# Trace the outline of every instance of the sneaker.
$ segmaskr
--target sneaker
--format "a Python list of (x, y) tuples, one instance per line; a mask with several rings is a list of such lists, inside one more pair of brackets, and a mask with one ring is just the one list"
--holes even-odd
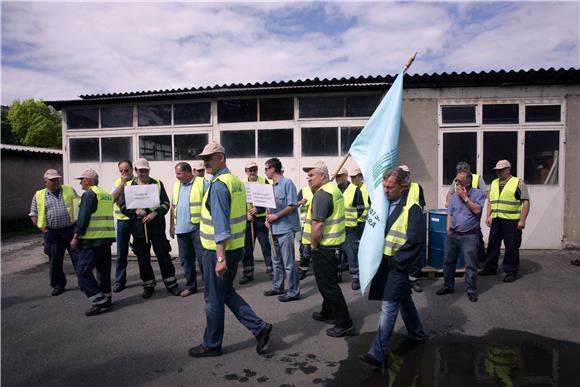
[(491, 276), (496, 275), (496, 270), (486, 269), (482, 269), (478, 274), (478, 275), (483, 276)]
[(211, 349), (204, 347), (202, 344), (195, 347), (190, 348), (188, 352), (189, 356), (197, 358), (208, 357), (218, 357), (222, 355), (223, 354), (221, 350), (222, 349)]
[(155, 289), (154, 287), (144, 287), (143, 289), (142, 298), (146, 299), (150, 298), (153, 294)]
[(181, 297), (186, 297), (191, 295), (197, 293), (197, 289), (193, 288), (195, 289), (184, 289), (180, 294)]
[(453, 293), (454, 291), (453, 289), (443, 286), (441, 288), (436, 291), (436, 295), (443, 295)]
[(92, 305), (90, 309), (85, 312), (86, 317), (87, 316), (94, 316), (103, 313), (107, 311), (111, 308), (112, 305), (111, 301), (108, 301), (103, 304), (97, 305)]
[(272, 324), (268, 323), (266, 323), (266, 325), (256, 336), (257, 343), (256, 350), (258, 354), (261, 354), (263, 349), (267, 344), (268, 343), (270, 338), (270, 334), (272, 330)]
[(477, 302), (478, 300), (478, 295), (474, 293), (467, 293), (468, 297), (471, 302)]
[(355, 291), (360, 289), (360, 284), (358, 280), (354, 280), (353, 282), (352, 280), (351, 286), (352, 290), (356, 290)]
[(352, 335), (354, 331), (354, 324), (351, 324), (351, 326), (344, 328), (335, 327), (327, 329), (326, 333), (327, 333), (328, 336), (333, 337), (341, 337), (345, 336)]
[(292, 297), (287, 295), (287, 294), (283, 294), (285, 295), (278, 296), (278, 300), (281, 302), (287, 302), (296, 301), (300, 299), (300, 297), (298, 296)]
[(124, 290), (126, 286), (125, 284), (117, 283), (115, 283), (112, 290), (115, 294), (116, 293), (120, 292)]
[(383, 363), (367, 353), (366, 353), (359, 356), (359, 360), (373, 367), (381, 367), (381, 366)]
[(503, 282), (508, 283), (514, 282), (516, 279), (516, 275), (514, 274), (506, 274), (503, 280)]
[(278, 295), (283, 295), (284, 293), (284, 291), (280, 290), (281, 291), (275, 290), (267, 290), (269, 291), (265, 291), (263, 294), (268, 297)]
[(61, 294), (65, 291), (65, 289), (61, 287), (54, 287), (51, 293), (52, 296), (57, 296)]
[(241, 276), (243, 277), (239, 280), (239, 284), (242, 285), (246, 284), (253, 281), (254, 280), (253, 276)]
[(322, 313), (318, 312), (313, 312), (312, 315), (312, 319), (318, 321), (325, 322), (325, 323), (333, 325), (334, 324), (334, 320), (330, 317), (324, 316)]

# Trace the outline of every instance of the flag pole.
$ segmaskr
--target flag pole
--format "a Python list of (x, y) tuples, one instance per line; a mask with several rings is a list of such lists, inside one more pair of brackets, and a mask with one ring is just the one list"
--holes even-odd
[[(335, 172), (331, 177), (330, 181), (334, 180), (344, 165), (350, 156), (350, 153), (347, 153), (337, 168)], [(414, 52), (414, 53), (409, 59), (404, 67), (404, 72), (406, 72), (410, 67), (413, 63), (417, 55), (417, 52)]]

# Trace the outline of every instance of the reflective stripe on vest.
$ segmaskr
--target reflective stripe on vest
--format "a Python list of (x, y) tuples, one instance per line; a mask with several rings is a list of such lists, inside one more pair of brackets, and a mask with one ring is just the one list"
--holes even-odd
[(305, 223), (309, 205), (312, 200), (313, 196), (313, 194), (311, 188), (307, 186), (308, 187), (303, 187), (301, 190), (303, 199), (306, 199), (306, 201), (300, 208), (300, 214), (301, 220), (303, 224)]
[(411, 182), (410, 184), (408, 196), (408, 200), (409, 200), (416, 203), (420, 203), (420, 188), (419, 184), (415, 182)]
[[(115, 214), (117, 220), (129, 220), (130, 218), (122, 213), (120, 208), (116, 202), (115, 202), (114, 206), (114, 210)], [(121, 179), (119, 178), (115, 180), (114, 184), (117, 189), (119, 187), (121, 183)], [(130, 180), (124, 184), (128, 185), (130, 184)]]
[[(40, 229), (48, 227), (47, 226), (46, 207), (46, 203), (45, 199), (47, 190), (46, 188), (36, 192), (35, 197), (36, 197), (37, 217), (37, 227)], [(67, 185), (61, 185), (62, 198), (64, 202), (66, 210), (69, 216), (71, 223), (74, 219), (73, 212), (73, 200), (75, 197), (75, 193), (72, 187)]]
[(357, 208), (353, 206), (357, 186), (351, 183), (350, 182), (346, 189), (343, 193), (345, 210), (345, 227), (357, 227), (357, 218), (358, 214), (357, 212)]
[(357, 220), (357, 222), (362, 223), (366, 222), (370, 205), (368, 189), (365, 183), (363, 183), (360, 187), (361, 192), (363, 197), (364, 207), (363, 213), (361, 215)]
[(97, 186), (91, 186), (90, 190), (94, 192), (98, 201), (97, 210), (91, 215), (88, 226), (84, 235), (79, 235), (79, 239), (92, 239), (115, 238), (115, 232), (113, 212), (113, 196)]
[[(266, 178), (259, 176), (257, 176), (257, 180), (254, 182), (250, 182), (251, 183), (267, 184), (267, 181), (270, 182), (270, 179), (267, 180)], [(266, 217), (266, 212), (264, 211), (265, 212), (253, 214), (255, 218), (259, 218)], [(254, 207), (252, 203), (246, 203), (246, 209), (249, 210)], [(243, 181), (245, 183), (249, 183), (247, 176)]]
[[(344, 207), (344, 199), (342, 194), (335, 183), (331, 182), (328, 182), (319, 189), (328, 193), (332, 196), (333, 204), (333, 213), (328, 217), (324, 223), (322, 237), (320, 241), (320, 246), (337, 246), (343, 244), (346, 238), (345, 230)], [(304, 225), (302, 237), (302, 243), (305, 245), (311, 245), (312, 215), (312, 201), (310, 201), (308, 208), (307, 217)]]
[(384, 240), (384, 247), (383, 254), (389, 256), (394, 256), (407, 240), (408, 221), (409, 217), (409, 212), (413, 205), (416, 205), (420, 207), (417, 202), (411, 201), (411, 197), (408, 195), (407, 202), (396, 220), (391, 227)]
[(201, 211), (200, 237), (202, 245), (205, 249), (215, 251), (216, 247), (214, 236), (214, 229), (211, 214), (207, 207), (207, 204), (213, 183), (219, 181), (225, 184), (230, 194), (230, 237), (227, 241), (226, 251), (243, 248), (245, 244), (246, 220), (246, 193), (245, 188), (241, 181), (234, 175), (230, 173), (227, 173), (213, 178), (208, 189), (203, 197)]
[[(201, 204), (203, 197), (203, 178), (195, 177), (191, 187), (189, 198), (189, 204), (191, 220), (191, 224), (199, 224), (201, 217)], [(173, 198), (173, 212), (174, 224), (177, 224), (177, 207), (179, 198), (179, 194), (181, 187), (181, 182), (178, 180), (173, 183), (173, 190), (172, 194)]]
[(491, 208), (491, 213), (493, 219), (498, 217), (504, 219), (517, 220), (521, 218), (521, 201), (515, 198), (515, 194), (518, 187), (519, 178), (512, 176), (505, 185), (500, 194), (499, 189), (499, 179), (495, 179), (492, 183), (489, 195), (489, 201)]

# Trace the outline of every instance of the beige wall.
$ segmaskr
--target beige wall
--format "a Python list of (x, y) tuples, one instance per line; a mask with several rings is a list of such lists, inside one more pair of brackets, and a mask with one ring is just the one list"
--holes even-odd
[(566, 135), (565, 200), (564, 225), (564, 247), (569, 248), (580, 248), (580, 163), (580, 95), (577, 93), (570, 95), (566, 98), (566, 106), (567, 110), (566, 119), (567, 124), (566, 129)]

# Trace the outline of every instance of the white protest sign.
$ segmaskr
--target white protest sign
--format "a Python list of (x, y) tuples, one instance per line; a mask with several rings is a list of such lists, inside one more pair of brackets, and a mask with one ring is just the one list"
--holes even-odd
[(250, 187), (253, 185), (255, 185), (255, 183), (248, 182), (244, 182), (246, 190), (246, 203), (253, 203), (252, 196), (252, 192)]
[(127, 209), (150, 208), (157, 208), (160, 206), (159, 193), (158, 188), (156, 184), (149, 184), (147, 185), (132, 185), (124, 187), (125, 201)]
[(274, 197), (273, 186), (270, 184), (248, 184), (249, 188), (250, 187), (252, 202), (255, 207), (276, 208), (275, 198)]

